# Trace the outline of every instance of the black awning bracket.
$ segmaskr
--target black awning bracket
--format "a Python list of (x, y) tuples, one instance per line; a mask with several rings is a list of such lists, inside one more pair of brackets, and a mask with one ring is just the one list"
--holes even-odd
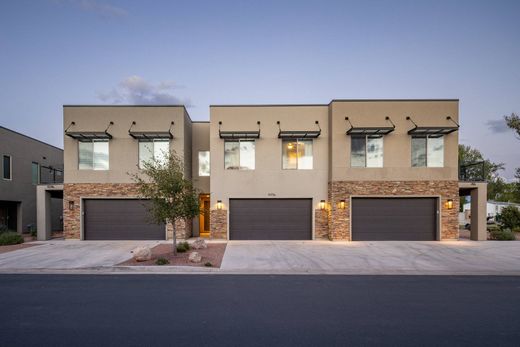
[(381, 127), (354, 127), (352, 123), (349, 118), (350, 117), (345, 117), (345, 119), (349, 124), (351, 128), (346, 131), (346, 135), (363, 136), (367, 136), (380, 137), (384, 135), (387, 135), (395, 130), (395, 126), (393, 122), (392, 122), (389, 117), (384, 118), (392, 124), (391, 128), (387, 126)]
[(108, 140), (112, 139), (112, 135), (108, 132), (109, 128), (114, 124), (111, 120), (107, 127), (104, 131), (68, 131), (71, 126), (75, 125), (75, 122), (71, 122), (65, 131), (65, 135), (66, 135), (76, 140), (85, 142), (95, 140)]
[(408, 132), (409, 135), (417, 136), (421, 136), (440, 137), (449, 134), (453, 132), (458, 131), (460, 125), (453, 120), (449, 115), (446, 119), (451, 121), (457, 126), (418, 126), (410, 117), (406, 117), (406, 119), (412, 122), (415, 128), (410, 129)]
[(321, 134), (321, 128), (319, 124), (319, 121), (315, 121), (315, 123), (318, 127), (318, 130), (284, 130), (286, 131), (281, 130), (281, 128), (280, 121), (276, 121), (279, 128), (279, 131), (278, 138), (285, 139), (309, 139), (318, 138)]
[(69, 129), (71, 127), (76, 124), (73, 120), (65, 130), (65, 132), (66, 134)]
[(128, 131), (129, 135), (133, 138), (139, 140), (153, 141), (155, 139), (163, 139), (161, 140), (169, 139), (173, 139), (174, 137), (172, 132), (172, 128), (175, 122), (171, 121), (168, 131), (132, 131), (132, 127), (137, 124), (135, 123), (137, 122), (133, 121)]
[(222, 121), (219, 121), (219, 136), (221, 139), (228, 140), (244, 140), (259, 139), (260, 137), (260, 126), (261, 122), (257, 120), (258, 130), (256, 131), (222, 131), (221, 129)]

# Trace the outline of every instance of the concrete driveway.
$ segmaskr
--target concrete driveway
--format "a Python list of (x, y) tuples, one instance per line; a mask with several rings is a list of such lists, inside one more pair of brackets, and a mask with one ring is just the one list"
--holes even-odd
[(398, 241), (356, 242), (302, 241), (230, 241), (227, 246), (221, 269), (227, 272), (246, 273), (309, 273), (332, 274), (436, 274), (440, 275), (455, 274), (473, 274), (520, 275), (520, 242), (512, 241), (481, 241), (404, 242)]
[(132, 257), (130, 251), (138, 246), (145, 245), (153, 246), (159, 242), (155, 241), (59, 241), (51, 241), (39, 242), (39, 245), (6, 253), (0, 254), (0, 271), (11, 270), (38, 269), (70, 269), (91, 268), (115, 265)]

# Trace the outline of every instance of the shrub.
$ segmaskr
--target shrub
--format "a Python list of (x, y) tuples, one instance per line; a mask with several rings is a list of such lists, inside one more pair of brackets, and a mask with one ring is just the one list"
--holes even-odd
[(506, 206), (497, 217), (498, 221), (506, 228), (511, 229), (513, 229), (517, 227), (520, 227), (520, 210), (517, 208), (513, 206)]
[(490, 233), (496, 232), (501, 230), (501, 229), (498, 225), (494, 224), (490, 225), (487, 225), (487, 231), (492, 232)]
[(177, 252), (182, 253), (183, 253), (189, 250), (190, 248), (188, 243), (186, 242), (180, 242), (179, 244), (178, 242), (176, 249), (177, 247)]
[(165, 265), (170, 263), (169, 260), (163, 257), (159, 257), (156, 261), (156, 265)]
[(24, 242), (23, 236), (15, 232), (4, 232), (0, 234), (0, 245), (9, 245), (20, 244)]
[(513, 232), (509, 229), (505, 228), (506, 229), (499, 229), (491, 232), (490, 238), (493, 240), (506, 241), (508, 241), (515, 240), (515, 236)]
[(32, 230), (30, 233), (31, 236), (33, 237), (37, 237), (37, 231), (36, 230)]
[(0, 225), (0, 234), (3, 233), (8, 232), (9, 230), (7, 226), (5, 225)]
[(186, 250), (190, 250), (191, 247), (190, 246), (188, 242), (187, 241), (183, 241), (183, 242), (178, 243), (183, 246)]
[(520, 233), (520, 226), (516, 227), (511, 230), (515, 233)]
[(211, 262), (207, 261), (209, 262), (204, 263), (204, 266), (207, 267), (212, 267), (213, 266)]

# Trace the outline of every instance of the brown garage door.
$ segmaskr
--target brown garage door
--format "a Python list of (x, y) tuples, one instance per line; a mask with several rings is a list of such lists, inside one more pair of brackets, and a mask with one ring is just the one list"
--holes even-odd
[(230, 240), (310, 240), (312, 236), (312, 199), (230, 199)]
[(437, 218), (437, 199), (433, 198), (352, 198), (352, 240), (357, 241), (400, 240), (424, 241), (431, 240), (436, 240)]
[(165, 228), (164, 224), (153, 224), (146, 206), (149, 202), (144, 200), (128, 199), (89, 199), (84, 201), (84, 239), (89, 240), (165, 240)]

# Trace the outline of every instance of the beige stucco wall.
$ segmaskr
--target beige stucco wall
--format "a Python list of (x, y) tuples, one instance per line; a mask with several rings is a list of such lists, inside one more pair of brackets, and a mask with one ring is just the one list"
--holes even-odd
[[(128, 131), (133, 121), (137, 122), (131, 130), (140, 131), (168, 131), (171, 121), (175, 123), (172, 130), (174, 136), (169, 146), (183, 158), (186, 146), (190, 161), (186, 169), (187, 174), (191, 165), (191, 138), (191, 124), (185, 124), (189, 118), (183, 106), (148, 106), (64, 106), (64, 130), (68, 127), (73, 120), (76, 124), (68, 130), (73, 131), (104, 131), (111, 120), (113, 123), (108, 132), (114, 137), (109, 142), (109, 170), (78, 170), (78, 141), (64, 135), (64, 183), (132, 183), (131, 177), (127, 174), (137, 172), (138, 156), (138, 141), (128, 135)], [(189, 133), (189, 137), (185, 139), (185, 132)]]
[[(314, 208), (319, 208), (319, 201), (327, 198), (328, 166), (328, 129), (327, 125), (328, 113), (328, 106), (264, 106), (258, 107), (236, 106), (230, 107), (212, 106), (210, 110), (211, 202), (214, 210), (217, 200), (222, 200), (223, 208), (227, 210), (229, 205), (229, 198), (313, 198)], [(282, 130), (318, 130), (315, 121), (319, 121), (322, 129), (321, 136), (313, 141), (313, 170), (282, 170), (282, 142), (278, 137), (279, 128), (276, 121), (280, 121)], [(219, 121), (222, 121), (222, 131), (245, 131), (258, 129), (257, 121), (261, 121), (261, 134), (260, 139), (256, 140), (255, 151), (255, 170), (224, 170), (224, 140), (219, 138)]]
[[(198, 176), (199, 168), (198, 155), (199, 151), (210, 151), (210, 126), (209, 122), (194, 122), (192, 125), (192, 178), (194, 187), (204, 193), (210, 193), (210, 176)], [(211, 166), (211, 159), (210, 157), (210, 168)]]
[[(444, 149), (444, 168), (423, 168), (411, 167), (411, 136), (406, 133), (415, 126), (405, 117), (410, 116), (418, 126), (454, 126), (454, 124), (445, 117), (450, 116), (458, 123), (458, 101), (423, 101), (417, 100), (413, 101), (333, 101), (330, 105), (331, 152), (330, 171), (330, 177), (332, 181), (340, 181), (351, 180), (355, 181), (366, 180), (374, 181), (381, 180), (407, 181), (426, 180), (458, 180), (458, 131), (445, 136)], [(388, 116), (396, 126), (395, 131), (384, 137), (383, 144), (384, 150), (383, 168), (350, 168), (350, 137), (344, 133), (351, 127), (345, 120), (347, 116), (355, 127), (392, 126), (384, 118)]]

